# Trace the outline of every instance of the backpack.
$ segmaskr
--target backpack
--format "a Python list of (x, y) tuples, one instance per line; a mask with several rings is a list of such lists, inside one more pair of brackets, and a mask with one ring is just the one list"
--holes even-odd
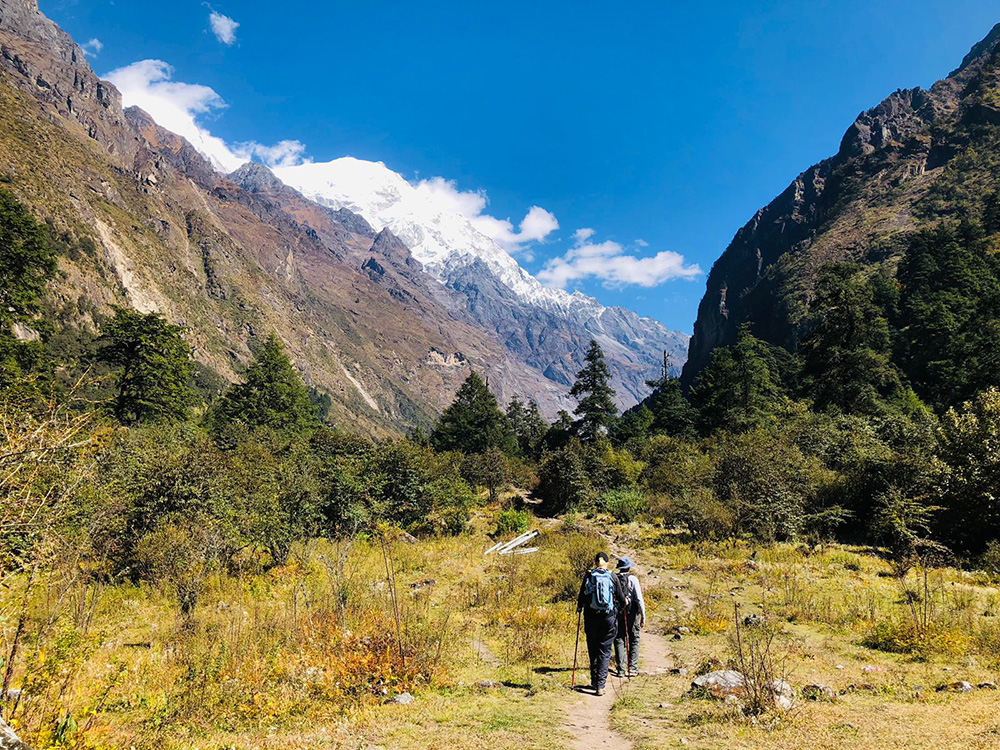
[(626, 599), (626, 611), (630, 619), (634, 619), (639, 612), (638, 599), (635, 595), (634, 586), (628, 573), (620, 573), (619, 577)]
[(609, 612), (614, 610), (614, 585), (612, 575), (609, 571), (598, 568), (589, 573), (585, 590), (590, 597), (590, 608), (596, 611)]

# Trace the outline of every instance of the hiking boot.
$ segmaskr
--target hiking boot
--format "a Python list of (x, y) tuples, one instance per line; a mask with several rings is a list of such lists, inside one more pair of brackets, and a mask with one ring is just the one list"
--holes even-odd
[(595, 691), (595, 695), (599, 697), (604, 695), (606, 693), (605, 692), (604, 688), (597, 688)]

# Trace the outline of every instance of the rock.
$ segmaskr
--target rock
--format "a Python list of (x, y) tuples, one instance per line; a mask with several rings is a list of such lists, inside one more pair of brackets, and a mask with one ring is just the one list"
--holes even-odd
[(10, 726), (4, 722), (3, 719), (0, 719), (0, 750), (31, 750), (29, 746), (22, 742)]
[(425, 579), (419, 581), (413, 582), (408, 586), (412, 589), (421, 589), (427, 587), (436, 585), (437, 581), (434, 579)]
[(792, 686), (784, 680), (777, 679), (772, 682), (770, 687), (775, 706), (781, 710), (788, 710), (792, 708), (795, 692)]
[(936, 689), (937, 692), (946, 692), (967, 693), (972, 691), (976, 688), (969, 682), (965, 681), (958, 681), (938, 686)]
[(663, 709), (668, 708), (672, 705), (668, 703), (661, 703), (656, 707), (659, 709)]
[(679, 641), (683, 639), (682, 638), (681, 634), (677, 633), (676, 633), (672, 636), (671, 640), (675, 641)]
[(479, 689), (487, 690), (490, 689), (503, 687), (502, 683), (500, 682), (489, 680), (485, 680), (478, 682), (475, 686)]
[(989, 681), (978, 683), (977, 688), (981, 690), (997, 690), (998, 686), (996, 683)]
[(413, 702), (415, 698), (408, 692), (404, 692), (397, 695), (388, 700), (387, 703), (396, 704), (407, 705)]
[(687, 668), (682, 667), (678, 668), (673, 668), (669, 670), (669, 674), (680, 675), (687, 675), (689, 671)]
[(685, 626), (682, 626), (677, 628), (677, 632), (684, 635), (692, 633), (691, 629)]
[(749, 614), (743, 620), (743, 625), (746, 627), (761, 627), (767, 623), (763, 615), (757, 614)]
[(839, 670), (843, 670), (845, 669), (844, 665), (839, 664), (835, 666), (835, 669)]
[(833, 688), (827, 685), (821, 684), (812, 684), (803, 687), (801, 691), (802, 697), (808, 700), (819, 701), (832, 701), (836, 699), (836, 694)]
[(746, 694), (745, 678), (741, 673), (734, 670), (718, 670), (699, 676), (691, 684), (691, 694), (702, 695), (715, 699), (724, 700), (730, 697), (738, 699)]

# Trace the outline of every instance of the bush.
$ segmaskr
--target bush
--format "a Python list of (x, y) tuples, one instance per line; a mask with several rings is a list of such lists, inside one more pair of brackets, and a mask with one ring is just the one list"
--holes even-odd
[(531, 517), (527, 512), (512, 509), (501, 511), (497, 518), (497, 528), (495, 532), (496, 535), (518, 535), (528, 530), (531, 521)]
[(581, 453), (582, 449), (578, 441), (572, 441), (570, 444), (546, 456), (539, 469), (539, 481), (538, 494), (548, 505), (550, 511), (556, 513), (584, 503), (590, 497), (591, 483)]
[(618, 523), (632, 523), (649, 510), (649, 503), (643, 492), (634, 488), (629, 489), (621, 489), (609, 490), (602, 495), (599, 502), (599, 508), (614, 517)]

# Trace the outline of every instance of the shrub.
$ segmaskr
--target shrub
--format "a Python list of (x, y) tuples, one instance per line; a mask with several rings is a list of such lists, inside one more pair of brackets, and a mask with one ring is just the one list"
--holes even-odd
[(527, 512), (511, 509), (500, 512), (497, 518), (497, 524), (496, 535), (518, 535), (528, 530), (530, 523), (531, 517)]
[(621, 489), (609, 490), (602, 495), (599, 502), (599, 508), (614, 517), (618, 523), (632, 523), (649, 510), (649, 503), (643, 492), (634, 488), (629, 489)]

